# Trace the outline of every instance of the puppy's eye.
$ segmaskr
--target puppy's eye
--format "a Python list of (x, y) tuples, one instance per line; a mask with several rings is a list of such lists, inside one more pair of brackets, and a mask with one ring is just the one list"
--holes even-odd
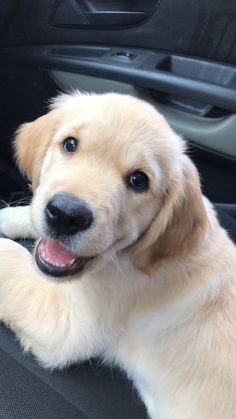
[(141, 191), (147, 189), (149, 184), (149, 181), (147, 176), (144, 172), (140, 171), (134, 171), (128, 178), (128, 183), (133, 189), (137, 191)]
[(77, 150), (79, 142), (76, 138), (73, 137), (69, 137), (65, 139), (62, 144), (63, 150), (68, 153), (73, 153)]

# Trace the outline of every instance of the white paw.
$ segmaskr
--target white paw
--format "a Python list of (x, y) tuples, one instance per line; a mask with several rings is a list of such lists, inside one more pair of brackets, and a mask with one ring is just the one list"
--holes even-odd
[(13, 239), (22, 238), (33, 238), (37, 237), (37, 236), (33, 229), (30, 219), (30, 210), (28, 206), (20, 206), (18, 207), (7, 207), (0, 210), (0, 235)]
[(0, 235), (11, 238), (15, 238), (14, 229), (14, 223), (12, 220), (13, 217), (12, 208), (6, 207), (8, 208), (1, 209), (0, 212)]

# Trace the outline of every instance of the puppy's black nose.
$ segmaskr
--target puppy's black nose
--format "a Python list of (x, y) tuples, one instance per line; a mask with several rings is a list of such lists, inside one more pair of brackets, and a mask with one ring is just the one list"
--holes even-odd
[(58, 234), (65, 234), (69, 235), (74, 234), (80, 231), (88, 229), (91, 225), (93, 220), (93, 216), (92, 212), (86, 204), (75, 197), (65, 193), (66, 194), (58, 194), (53, 197), (48, 203), (46, 209), (46, 219), (49, 226), (52, 230)]

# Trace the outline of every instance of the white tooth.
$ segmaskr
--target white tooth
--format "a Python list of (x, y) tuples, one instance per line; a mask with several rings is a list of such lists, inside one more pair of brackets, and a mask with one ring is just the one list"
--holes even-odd
[(68, 264), (62, 264), (55, 262), (51, 261), (47, 256), (45, 251), (43, 250), (45, 249), (43, 249), (41, 254), (43, 259), (48, 263), (57, 267), (61, 268), (65, 268), (67, 266), (72, 266), (76, 259), (72, 259)]
[(66, 265), (65, 264), (55, 263), (53, 264), (57, 267), (64, 268)]

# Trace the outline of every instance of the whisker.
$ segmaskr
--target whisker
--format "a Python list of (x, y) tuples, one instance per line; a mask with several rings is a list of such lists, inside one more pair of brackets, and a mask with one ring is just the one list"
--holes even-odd
[(9, 203), (3, 200), (1, 200), (0, 203), (0, 207), (1, 209), (6, 207), (10, 207)]
[(30, 204), (31, 200), (31, 197), (25, 197), (14, 201), (8, 202), (4, 200), (0, 200), (1, 206), (1, 208), (7, 207), (18, 206), (22, 204)]
[(128, 280), (127, 276), (125, 274), (122, 270), (120, 264), (120, 262), (119, 255), (115, 253), (114, 249), (112, 249), (108, 248), (107, 250), (106, 248), (105, 254), (106, 254), (110, 257), (114, 264), (118, 272), (127, 280)]

